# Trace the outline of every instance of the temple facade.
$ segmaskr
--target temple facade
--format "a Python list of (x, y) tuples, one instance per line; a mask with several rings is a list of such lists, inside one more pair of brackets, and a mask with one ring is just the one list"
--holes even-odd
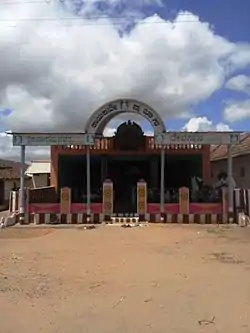
[[(26, 210), (29, 214), (60, 214), (64, 220), (65, 215), (80, 214), (86, 215), (89, 222), (92, 215), (98, 215), (98, 222), (114, 216), (140, 216), (141, 220), (167, 221), (167, 214), (171, 220), (173, 216), (182, 215), (181, 220), (185, 219), (187, 215), (190, 221), (194, 219), (193, 215), (199, 215), (202, 221), (206, 219), (204, 215), (208, 214), (210, 219), (227, 220), (227, 211), (233, 212), (232, 161), (232, 146), (240, 141), (240, 134), (235, 132), (167, 132), (164, 122), (156, 111), (146, 104), (132, 99), (119, 99), (103, 105), (92, 114), (87, 123), (82, 133), (13, 133), (13, 146), (21, 146), (21, 166), (25, 164), (25, 146), (51, 146), (51, 164), (50, 187), (36, 190), (30, 190), (25, 195), (24, 182), (24, 167), (21, 167), (20, 204), (21, 217)], [(226, 145), (228, 153), (228, 196), (220, 189), (213, 189), (211, 182), (211, 145)], [(105, 137), (103, 133), (106, 126), (113, 117), (128, 113), (140, 115), (151, 125), (153, 132), (152, 136), (145, 135), (140, 125), (132, 121), (123, 122), (117, 129), (113, 137)]]

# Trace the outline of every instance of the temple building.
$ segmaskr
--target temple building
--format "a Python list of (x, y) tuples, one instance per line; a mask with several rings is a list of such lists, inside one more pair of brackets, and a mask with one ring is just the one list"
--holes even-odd
[[(233, 147), (239, 145), (241, 134), (237, 132), (168, 132), (163, 120), (155, 110), (146, 104), (132, 99), (119, 99), (104, 104), (93, 113), (81, 133), (13, 133), (13, 145), (21, 147), (20, 209), (22, 220), (27, 210), (29, 214), (49, 213), (61, 214), (62, 217), (69, 214), (86, 214), (86, 221), (90, 221), (92, 215), (98, 215), (98, 221), (105, 220), (107, 216), (135, 214), (143, 221), (149, 215), (157, 220), (167, 220), (166, 214), (173, 216), (180, 214), (185, 218), (188, 214), (191, 222), (193, 214), (210, 214), (210, 219), (227, 219), (227, 212), (233, 213), (233, 193), (234, 189), (232, 171)], [(25, 146), (51, 146), (50, 181), (50, 187), (32, 190), (25, 194), (24, 180), (25, 172)], [(139, 124), (130, 120), (119, 125), (113, 137), (105, 137), (103, 133), (109, 121), (118, 115), (128, 113), (140, 115), (152, 126), (153, 136), (146, 135)], [(221, 146), (226, 147), (227, 166), (226, 170), (219, 170), (222, 176), (220, 184), (225, 184), (228, 188), (227, 197), (221, 187), (213, 188), (214, 175), (211, 166), (211, 154), (215, 155), (215, 151), (219, 151)], [(205, 221), (204, 215), (200, 221)]]
[[(160, 146), (156, 145), (152, 136), (145, 136), (139, 124), (129, 121), (121, 124), (113, 137), (99, 138), (94, 146), (90, 147), (91, 179), (91, 202), (100, 202), (102, 197), (101, 191), (103, 182), (107, 178), (112, 180), (114, 185), (114, 211), (121, 212), (136, 212), (136, 184), (140, 179), (144, 179), (147, 183), (149, 196), (149, 200), (160, 201), (160, 182), (161, 150)], [(198, 145), (166, 145), (165, 156), (164, 181), (165, 189), (177, 189), (183, 186), (191, 187), (191, 179), (195, 176), (202, 178), (206, 184), (210, 184), (210, 177), (211, 173), (210, 166), (210, 147)], [(86, 146), (76, 146), (51, 146), (51, 185), (59, 189), (65, 187), (70, 187), (72, 195), (72, 202), (78, 203), (83, 201), (86, 196)]]

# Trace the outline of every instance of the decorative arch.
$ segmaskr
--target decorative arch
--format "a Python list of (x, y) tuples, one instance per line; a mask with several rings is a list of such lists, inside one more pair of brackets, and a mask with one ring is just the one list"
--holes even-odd
[(165, 126), (163, 121), (159, 115), (156, 111), (146, 104), (136, 100), (132, 99), (118, 99), (107, 103), (98, 108), (89, 119), (85, 127), (85, 132), (88, 133), (98, 135), (102, 135), (105, 128), (109, 121), (116, 116), (120, 114), (124, 114), (128, 112), (141, 115), (147, 120), (148, 120), (153, 128), (155, 135), (165, 132), (166, 130)]

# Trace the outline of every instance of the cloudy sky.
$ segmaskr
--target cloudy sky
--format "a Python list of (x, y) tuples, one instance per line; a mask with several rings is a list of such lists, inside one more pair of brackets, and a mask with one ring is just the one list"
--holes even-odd
[[(0, 158), (16, 159), (20, 151), (12, 148), (11, 139), (4, 134), (6, 130), (19, 131), (82, 131), (89, 116), (101, 105), (110, 100), (123, 97), (135, 98), (148, 104), (158, 111), (165, 121), (168, 130), (249, 130), (250, 120), (250, 27), (249, 22), (250, 4), (249, 0), (198, 1), (194, 0), (109, 0), (103, 1), (89, 0), (0, 0), (0, 11)], [(49, 150), (37, 148), (28, 151), (28, 158), (44, 158)], [(114, 119), (108, 126), (105, 133), (110, 133), (122, 119)], [(149, 124), (142, 122), (145, 131), (150, 131)]]

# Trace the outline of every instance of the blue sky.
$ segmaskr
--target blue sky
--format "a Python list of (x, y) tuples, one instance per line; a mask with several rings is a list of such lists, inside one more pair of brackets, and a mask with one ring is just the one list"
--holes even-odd
[[(149, 6), (145, 11), (145, 15), (149, 16), (156, 12), (163, 18), (166, 19), (172, 18), (180, 11), (189, 11), (199, 16), (201, 20), (207, 22), (212, 25), (216, 34), (220, 35), (231, 41), (236, 43), (241, 42), (250, 42), (250, 0), (221, 0), (217, 1), (213, 0), (208, 1), (202, 0), (162, 0), (163, 6)], [(244, 100), (246, 97), (245, 93), (237, 92), (226, 89), (221, 89), (215, 93), (205, 101), (200, 103), (193, 108), (199, 116), (206, 116), (209, 114), (213, 121), (216, 123), (223, 121), (222, 116), (225, 101), (233, 99), (234, 100)], [(244, 119), (233, 126), (234, 130), (246, 131), (249, 130), (250, 124), (250, 119), (246, 120)], [(178, 129), (184, 125), (185, 121), (178, 120), (172, 119), (174, 120), (168, 120), (168, 127), (175, 129)], [(237, 74), (241, 74), (250, 75), (250, 68), (239, 71)]]
[(149, 15), (156, 11), (164, 18), (168, 18), (171, 11), (173, 16), (173, 14), (183, 10), (186, 10), (198, 15), (202, 21), (208, 22), (214, 26), (216, 33), (223, 36), (228, 39), (235, 42), (242, 41), (250, 41), (250, 26), (249, 22), (250, 4), (249, 0), (222, 0), (218, 1), (212, 0), (208, 1), (194, 0), (163, 0), (164, 5), (161, 8), (153, 6), (146, 11), (146, 15)]

